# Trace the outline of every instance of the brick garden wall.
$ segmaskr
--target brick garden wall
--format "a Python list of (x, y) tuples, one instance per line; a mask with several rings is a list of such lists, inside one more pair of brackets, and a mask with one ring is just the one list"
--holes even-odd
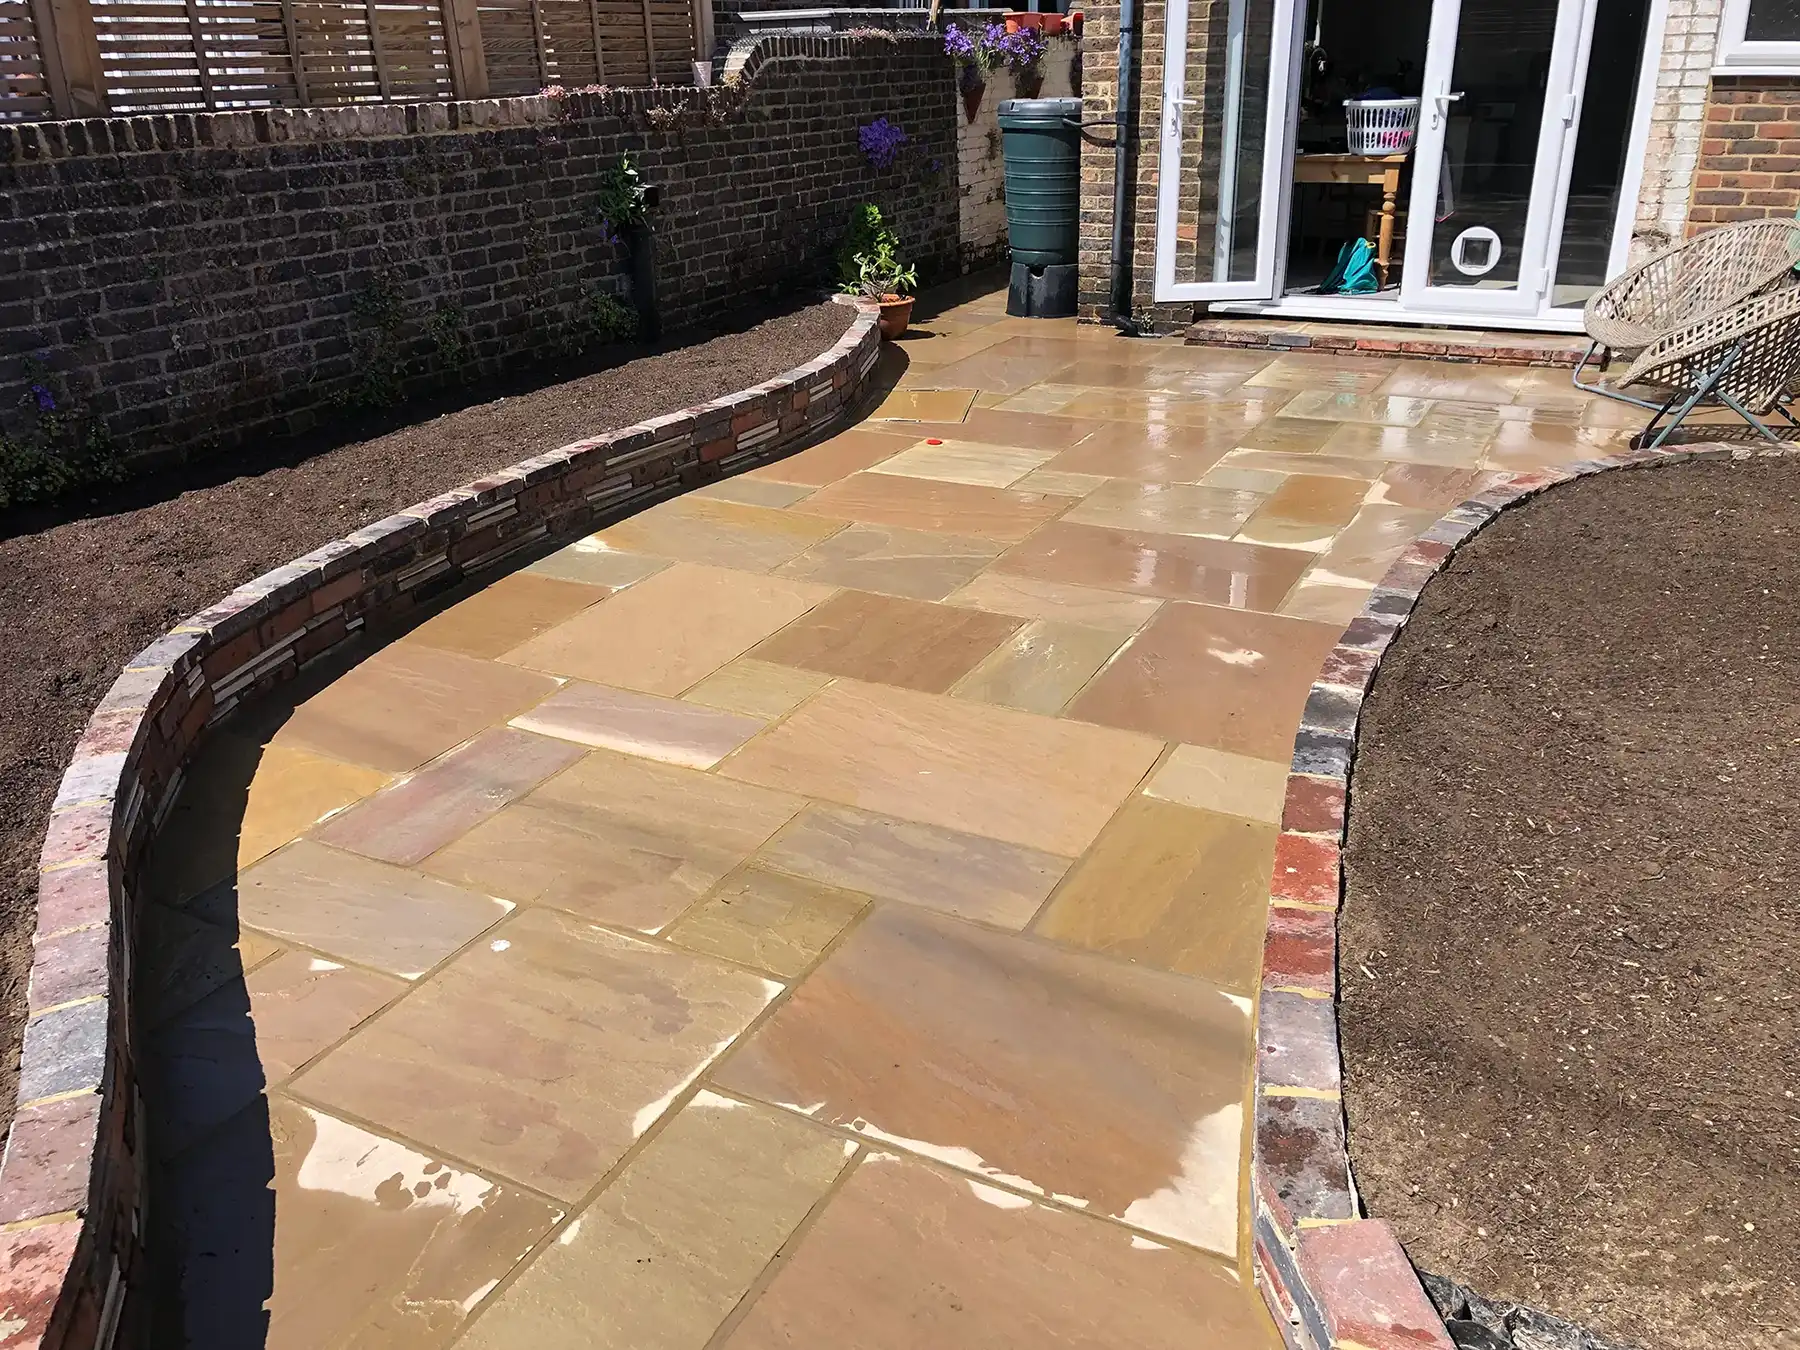
[(1712, 82), (1686, 226), (1690, 234), (1720, 223), (1800, 212), (1800, 80), (1763, 77), (1717, 77)]
[[(0, 127), (0, 431), (28, 392), (24, 355), (43, 351), (74, 399), (105, 422), (116, 446), (129, 453), (220, 451), (258, 437), (302, 430), (354, 407), (567, 354), (589, 342), (590, 297), (624, 287), (626, 250), (603, 239), (594, 201), (598, 175), (629, 150), (658, 188), (656, 282), (667, 328), (704, 325), (764, 299), (820, 283), (853, 202), (873, 199), (891, 216), (923, 280), (956, 272), (958, 250), (957, 129), (961, 121), (951, 65), (935, 37), (778, 36), (732, 52), (722, 89), (662, 89), (570, 98), (170, 116)], [(881, 115), (902, 125), (912, 140), (898, 165), (876, 172), (857, 147), (857, 126)]]

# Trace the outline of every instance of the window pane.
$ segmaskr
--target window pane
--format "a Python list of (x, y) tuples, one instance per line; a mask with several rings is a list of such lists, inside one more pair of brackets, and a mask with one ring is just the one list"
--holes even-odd
[(1597, 12), (1585, 84), (1559, 256), (1553, 302), (1559, 306), (1581, 304), (1605, 281), (1644, 49), (1650, 0), (1604, 0)]
[(1276, 0), (1191, 0), (1188, 19), (1185, 94), (1191, 101), (1181, 112), (1181, 202), (1175, 270), (1177, 282), (1219, 282), (1253, 280), (1256, 276), (1270, 80), (1281, 74), (1272, 70), (1274, 28), (1282, 7)]
[(1745, 37), (1751, 41), (1800, 41), (1800, 0), (1750, 0)]

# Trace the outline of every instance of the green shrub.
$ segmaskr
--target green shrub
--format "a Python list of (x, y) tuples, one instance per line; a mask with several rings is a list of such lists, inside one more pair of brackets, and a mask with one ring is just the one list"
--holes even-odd
[(18, 403), (19, 413), (12, 426), (0, 428), (0, 508), (48, 500), (74, 488), (117, 479), (123, 470), (104, 423), (87, 412), (50, 371), (46, 352), (24, 359), (28, 388)]

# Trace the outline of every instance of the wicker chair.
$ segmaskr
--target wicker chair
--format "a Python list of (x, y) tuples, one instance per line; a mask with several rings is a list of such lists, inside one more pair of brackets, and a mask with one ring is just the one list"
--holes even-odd
[(1599, 383), (1584, 384), (1580, 377), (1595, 356), (1630, 356), (1644, 350), (1661, 335), (1724, 310), (1766, 290), (1793, 284), (1795, 266), (1800, 264), (1800, 219), (1770, 218), (1722, 226), (1656, 254), (1596, 292), (1584, 307), (1584, 325), (1591, 342), (1572, 377), (1576, 388), (1653, 410), (1659, 406)]
[[(1667, 393), (1663, 404), (1641, 403), (1656, 412), (1638, 441), (1659, 447), (1695, 408), (1704, 405), (1729, 407), (1766, 440), (1782, 440), (1761, 419), (1773, 410), (1792, 426), (1800, 426), (1785, 407), (1800, 372), (1800, 289), (1787, 287), (1747, 298), (1729, 308), (1687, 322), (1651, 340), (1618, 380), (1618, 386), (1645, 386)], [(1658, 422), (1670, 414), (1669, 422), (1650, 440)]]

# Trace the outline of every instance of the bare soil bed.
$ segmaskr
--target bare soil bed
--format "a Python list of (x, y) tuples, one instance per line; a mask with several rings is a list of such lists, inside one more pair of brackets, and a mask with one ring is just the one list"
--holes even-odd
[(83, 725), (127, 659), (167, 628), (255, 576), (378, 518), (546, 449), (738, 391), (818, 357), (843, 335), (855, 311), (828, 302), (772, 318), (743, 331), (640, 356), (597, 373), (455, 411), (372, 438), (332, 447), (280, 446), (127, 484), (107, 499), (66, 505), (55, 515), (0, 517), (0, 1132), (11, 1124), (35, 903), (36, 863), (54, 790)]
[(1370, 1213), (1392, 1220), (1416, 1265), (1654, 1350), (1800, 1347), (1800, 833), (1793, 822), (1800, 755), (1800, 459), (1608, 472), (1557, 488), (1498, 519), (1452, 559), (1385, 660), (1365, 711), (1353, 783), (1339, 977), (1352, 1158)]

